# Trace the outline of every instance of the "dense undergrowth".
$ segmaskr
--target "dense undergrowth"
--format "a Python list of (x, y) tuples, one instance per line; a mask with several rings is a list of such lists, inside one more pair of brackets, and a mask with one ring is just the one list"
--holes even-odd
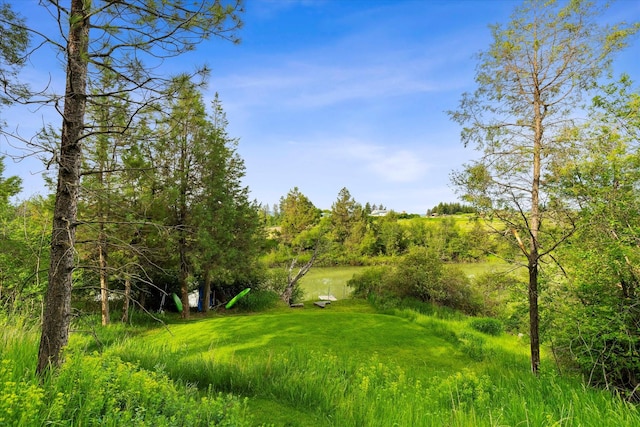
[(185, 426), (251, 426), (252, 422), (247, 411), (247, 401), (228, 394), (221, 394), (210, 388), (200, 390), (192, 385), (172, 380), (160, 367), (144, 368), (138, 365), (124, 362), (116, 356), (95, 352), (85, 352), (71, 349), (65, 354), (66, 361), (59, 371), (41, 380), (35, 376), (38, 336), (36, 325), (25, 316), (14, 314), (10, 317), (0, 314), (0, 425), (5, 426)]

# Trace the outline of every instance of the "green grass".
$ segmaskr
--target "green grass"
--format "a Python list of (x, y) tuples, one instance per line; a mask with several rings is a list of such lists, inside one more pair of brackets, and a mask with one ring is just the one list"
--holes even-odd
[[(144, 426), (201, 426), (218, 425), (249, 426), (254, 424), (247, 412), (247, 402), (230, 395), (223, 395), (209, 388), (200, 390), (191, 385), (171, 379), (158, 366), (147, 370), (137, 365), (126, 363), (116, 356), (85, 351), (86, 340), (81, 337), (65, 353), (65, 364), (53, 374), (40, 379), (35, 374), (39, 335), (35, 321), (27, 314), (5, 313), (0, 310), (0, 426), (7, 426)], [(115, 325), (98, 331), (98, 335), (114, 336), (119, 327)], [(100, 339), (105, 344), (108, 339)]]
[(494, 337), (473, 331), (466, 319), (444, 320), (418, 314), (409, 310), (396, 311), (396, 315), (379, 315), (362, 303), (339, 301), (325, 309), (313, 308), (277, 310), (265, 314), (218, 317), (170, 326), (171, 333), (159, 329), (150, 331), (139, 341), (131, 341), (112, 348), (110, 352), (144, 367), (160, 366), (172, 378), (222, 391), (250, 397), (249, 407), (255, 419), (276, 425), (307, 426), (495, 426), (511, 425), (603, 426), (640, 425), (640, 415), (634, 407), (625, 404), (606, 393), (583, 388), (576, 380), (557, 377), (553, 366), (546, 361), (541, 379), (529, 374), (528, 343), (506, 334)]
[(460, 316), (445, 319), (422, 315), (408, 309), (379, 314), (363, 301), (339, 300), (323, 309), (307, 305), (301, 309), (279, 307), (262, 314), (212, 313), (210, 317), (185, 322), (171, 316), (165, 317), (169, 329), (159, 326), (88, 328), (86, 324), (74, 334), (67, 362), (58, 375), (41, 384), (32, 375), (37, 351), (37, 332), (33, 324), (0, 317), (0, 370), (0, 417), (2, 425), (198, 425), (359, 426), (640, 426), (640, 411), (605, 392), (584, 388), (577, 379), (559, 377), (547, 357), (539, 379), (529, 374), (528, 343), (508, 334), (492, 336), (473, 330), (470, 319)]

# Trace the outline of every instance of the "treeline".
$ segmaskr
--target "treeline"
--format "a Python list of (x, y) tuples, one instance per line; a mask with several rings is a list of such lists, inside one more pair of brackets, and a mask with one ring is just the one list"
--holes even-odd
[(477, 209), (471, 206), (458, 203), (444, 203), (442, 202), (433, 208), (427, 210), (427, 216), (438, 215), (450, 215), (472, 213), (476, 213)]
[(355, 200), (346, 188), (342, 189), (329, 210), (323, 211), (318, 208), (296, 187), (281, 199), (277, 209), (278, 215), (269, 215), (262, 210), (262, 220), (270, 229), (270, 250), (265, 259), (270, 266), (286, 265), (292, 258), (307, 259), (314, 253), (320, 252), (316, 265), (370, 265), (390, 262), (397, 257), (407, 254), (413, 246), (426, 247), (434, 251), (443, 262), (474, 262), (482, 260), (489, 254), (500, 252), (504, 257), (509, 257), (508, 248), (490, 235), (485, 223), (473, 217), (459, 219), (452, 217), (441, 218), (436, 221), (428, 221), (424, 218), (388, 211), (384, 216), (371, 216), (372, 210), (367, 203), (363, 205)]

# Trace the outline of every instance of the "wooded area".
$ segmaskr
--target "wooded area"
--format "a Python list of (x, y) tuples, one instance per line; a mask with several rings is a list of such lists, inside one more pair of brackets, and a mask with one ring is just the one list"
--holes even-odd
[[(2, 134), (41, 154), (58, 175), (49, 195), (16, 202), (21, 179), (4, 175), (4, 164), (0, 162), (0, 310), (43, 310), (38, 372), (42, 373), (62, 363), (62, 349), (67, 345), (73, 309), (93, 309), (99, 300), (103, 325), (113, 322), (112, 305), (126, 323), (132, 309), (151, 312), (168, 307), (165, 300), (174, 292), (181, 297), (184, 318), (189, 318), (189, 293), (202, 287), (205, 312), (245, 288), (277, 294), (289, 304), (302, 298), (296, 282), (313, 266), (363, 265), (373, 267), (351, 281), (355, 295), (375, 302), (414, 300), (498, 318), (514, 333), (525, 332), (531, 343), (531, 369), (537, 374), (540, 367), (540, 345), (549, 345), (562, 368), (580, 371), (589, 384), (619, 390), (626, 399), (640, 401), (640, 93), (629, 77), (607, 74), (617, 51), (625, 48), (640, 27), (635, 25), (599, 26), (599, 11), (582, 1), (564, 3), (528, 1), (516, 10), (512, 22), (492, 27), (493, 43), (478, 56), (477, 92), (463, 95), (451, 118), (462, 126), (462, 142), (477, 149), (481, 157), (454, 173), (453, 181), (464, 204), (439, 204), (425, 218), (389, 213), (373, 217), (374, 204), (357, 202), (344, 187), (330, 209), (320, 209), (295, 186), (272, 208), (249, 199), (249, 191), (242, 182), (246, 167), (237, 152), (238, 138), (228, 134), (222, 99), (204, 100), (207, 70), (167, 76), (153, 66), (156, 60), (194, 49), (199, 41), (212, 36), (236, 43), (241, 23), (242, 4), (206, 1), (189, 7), (176, 0), (159, 4), (143, 1), (92, 3), (72, 0), (68, 9), (56, 2), (45, 2), (64, 34), (42, 34), (4, 4), (0, 8), (0, 106), (9, 109), (14, 102), (58, 105), (62, 124), (50, 124), (33, 138), (24, 139), (3, 122)], [(19, 80), (19, 69), (30, 56), (50, 49), (66, 61), (66, 89), (62, 95), (27, 86)], [(488, 275), (472, 280), (446, 264), (478, 262), (496, 258), (527, 270), (526, 285), (515, 275)]]

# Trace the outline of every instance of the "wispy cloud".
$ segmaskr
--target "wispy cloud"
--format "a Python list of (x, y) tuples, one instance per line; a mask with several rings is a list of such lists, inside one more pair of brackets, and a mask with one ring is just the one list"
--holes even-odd
[(428, 163), (421, 158), (420, 153), (406, 149), (396, 149), (393, 147), (355, 141), (342, 141), (342, 143), (334, 147), (332, 151), (334, 155), (345, 160), (350, 160), (358, 162), (363, 169), (373, 174), (380, 179), (386, 182), (399, 183), (406, 183), (419, 181), (424, 177), (429, 168)]
[(257, 71), (249, 70), (216, 81), (234, 98), (234, 103), (240, 101), (247, 106), (255, 106), (271, 104), (277, 99), (279, 108), (305, 108), (310, 109), (327, 107), (353, 101), (364, 101), (381, 98), (388, 98), (439, 90), (439, 86), (433, 84), (420, 67), (403, 64), (390, 65), (360, 64), (329, 64), (318, 62), (299, 60), (265, 68), (261, 68)]

